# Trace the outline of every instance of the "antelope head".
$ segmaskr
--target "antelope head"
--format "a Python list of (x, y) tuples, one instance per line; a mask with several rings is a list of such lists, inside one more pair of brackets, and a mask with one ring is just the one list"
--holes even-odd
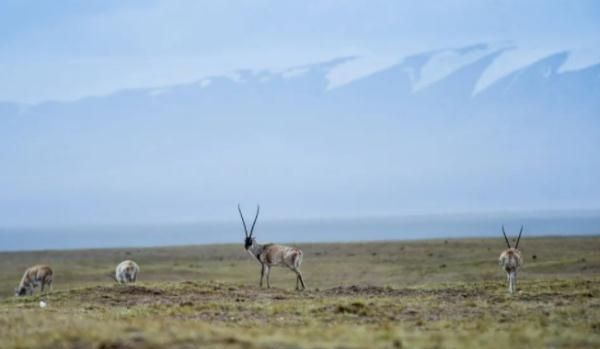
[[(508, 250), (512, 248), (505, 232), (504, 226), (502, 226), (502, 232), (504, 236), (507, 246)], [(513, 249), (518, 249), (519, 242), (523, 231), (523, 226), (522, 224), (516, 243)]]
[(238, 205), (238, 209), (243, 225), (245, 233), (245, 241), (244, 245), (246, 250), (248, 250), (254, 243), (255, 238), (254, 238), (253, 234), (254, 228), (260, 211), (260, 207), (258, 204), (257, 207), (256, 214), (250, 230), (249, 233), (239, 204)]
[(27, 293), (27, 288), (25, 287), (18, 287), (14, 289), (15, 293), (15, 297), (25, 296)]

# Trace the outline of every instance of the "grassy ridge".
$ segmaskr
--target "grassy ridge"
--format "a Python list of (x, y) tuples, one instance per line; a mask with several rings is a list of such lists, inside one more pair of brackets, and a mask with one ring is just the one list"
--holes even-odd
[[(146, 249), (129, 249), (16, 253), (0, 253), (0, 348), (196, 348), (412, 348), (416, 347), (499, 348), (509, 345), (521, 347), (598, 347), (600, 343), (600, 237), (580, 238), (536, 238), (522, 241), (525, 265), (520, 275), (518, 296), (507, 296), (503, 273), (495, 261), (502, 247), (502, 239), (440, 240), (405, 242), (341, 244), (300, 244), (305, 253), (304, 271), (309, 291), (294, 293), (294, 275), (282, 269), (274, 269), (272, 277), (273, 289), (258, 289), (259, 267), (239, 245), (202, 246)], [(49, 308), (39, 309), (40, 296), (17, 299), (9, 296), (25, 266), (41, 262), (53, 264), (56, 274), (56, 289), (48, 298)], [(142, 267), (141, 282), (134, 286), (122, 287), (113, 284), (107, 275), (119, 261), (126, 258), (135, 259)]]

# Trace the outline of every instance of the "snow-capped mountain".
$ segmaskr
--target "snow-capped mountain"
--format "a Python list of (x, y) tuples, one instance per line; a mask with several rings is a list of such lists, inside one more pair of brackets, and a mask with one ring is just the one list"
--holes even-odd
[(401, 59), (398, 64), (332, 87), (330, 74), (359, 58), (350, 56), (280, 71), (239, 71), (229, 76), (210, 76), (191, 84), (121, 91), (107, 96), (87, 98), (72, 102), (49, 102), (31, 106), (0, 102), (0, 216), (3, 221), (17, 223), (33, 219), (45, 222), (145, 221), (224, 217), (231, 203), (260, 201), (269, 205), (273, 216), (330, 216), (355, 214), (512, 209), (600, 208), (600, 155), (600, 63), (580, 70), (560, 71), (570, 53), (560, 51), (516, 70), (478, 89), (482, 76), (508, 49), (476, 44), (470, 47), (430, 51)]

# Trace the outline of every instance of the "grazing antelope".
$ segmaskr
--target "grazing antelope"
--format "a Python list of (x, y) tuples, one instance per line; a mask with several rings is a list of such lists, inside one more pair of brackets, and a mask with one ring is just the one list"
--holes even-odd
[(502, 268), (506, 271), (507, 275), (508, 290), (511, 294), (516, 291), (517, 273), (518, 270), (522, 264), (521, 252), (518, 249), (518, 247), (521, 236), (523, 229), (522, 225), (516, 242), (515, 247), (511, 247), (503, 226), (502, 227), (502, 231), (508, 248), (502, 252), (499, 258), (499, 263)]
[(136, 282), (137, 278), (137, 274), (139, 273), (140, 269), (138, 265), (133, 261), (129, 260), (125, 260), (118, 265), (115, 270), (115, 281), (121, 284), (132, 282)]
[(21, 280), (19, 286), (15, 290), (15, 296), (19, 296), (32, 295), (36, 286), (41, 286), (41, 292), (44, 292), (45, 286), (50, 287), (50, 291), (52, 289), (53, 275), (53, 270), (49, 266), (45, 265), (36, 265), (27, 269), (24, 274)]
[(274, 244), (266, 244), (262, 245), (257, 243), (253, 234), (254, 229), (260, 210), (260, 206), (257, 206), (256, 214), (249, 234), (239, 203), (238, 209), (243, 225), (245, 233), (245, 248), (261, 265), (260, 287), (263, 287), (263, 279), (266, 273), (267, 288), (270, 288), (270, 270), (272, 266), (280, 266), (290, 268), (296, 275), (296, 290), (300, 290), (300, 284), (304, 290), (305, 286), (300, 268), (303, 257), (303, 253), (299, 248), (285, 246)]

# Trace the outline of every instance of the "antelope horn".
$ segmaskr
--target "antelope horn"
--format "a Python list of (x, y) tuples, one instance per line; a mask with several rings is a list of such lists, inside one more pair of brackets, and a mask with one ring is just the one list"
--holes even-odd
[(256, 215), (253, 222), (250, 232), (250, 237), (252, 237), (252, 236), (257, 219), (259, 215), (260, 210), (260, 206), (258, 204), (257, 207)]
[(520, 230), (518, 238), (516, 243), (515, 248), (518, 248), (519, 243), (521, 236), (521, 235), (523, 231), (523, 225), (522, 225)]
[(238, 205), (238, 209), (240, 216), (242, 220), (243, 225), (245, 233), (245, 236), (248, 237), (248, 232), (247, 227), (242, 213), (239, 203)]
[(505, 232), (504, 227), (503, 225), (502, 227), (502, 232), (503, 234), (508, 247), (509, 248), (511, 248), (510, 244)]

